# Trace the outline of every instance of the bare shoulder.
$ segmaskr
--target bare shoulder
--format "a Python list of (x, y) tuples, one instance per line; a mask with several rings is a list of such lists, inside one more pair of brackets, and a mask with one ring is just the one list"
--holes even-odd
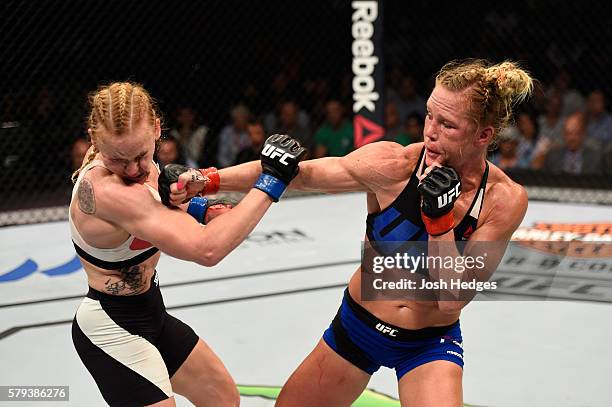
[(410, 177), (418, 159), (422, 147), (422, 143), (411, 144), (405, 147), (395, 142), (382, 141), (366, 145), (356, 150), (343, 158), (344, 164), (358, 176), (366, 177), (373, 181), (378, 185), (383, 185), (404, 180)]
[(126, 184), (121, 178), (102, 167), (96, 167), (89, 171), (82, 180), (78, 190), (79, 206), (83, 212), (88, 213), (83, 210), (83, 206), (88, 206), (88, 209), (102, 219), (112, 221), (116, 221), (125, 216), (127, 217), (132, 216), (134, 212), (142, 212), (144, 207), (155, 201), (145, 186), (140, 184)]
[(486, 220), (497, 221), (516, 228), (522, 220), (526, 212), (528, 203), (528, 197), (525, 188), (511, 179), (500, 169), (490, 163), (490, 168), (489, 177), (487, 183), (487, 191), (485, 199), (486, 216)]

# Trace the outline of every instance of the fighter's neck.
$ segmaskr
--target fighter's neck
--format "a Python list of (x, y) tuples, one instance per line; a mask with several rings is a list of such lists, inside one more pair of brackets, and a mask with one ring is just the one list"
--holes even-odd
[(486, 161), (484, 157), (477, 159), (467, 160), (453, 167), (457, 172), (460, 177), (463, 191), (466, 192), (479, 188), (486, 165)]

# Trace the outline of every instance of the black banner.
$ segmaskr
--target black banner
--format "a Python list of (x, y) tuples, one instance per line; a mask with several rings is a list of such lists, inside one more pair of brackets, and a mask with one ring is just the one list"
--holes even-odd
[(354, 135), (354, 143), (356, 148), (381, 139), (384, 134), (384, 70), (382, 46), (383, 36), (383, 0), (376, 1), (355, 1), (351, 3), (353, 11), (352, 16), (352, 68), (353, 76), (352, 87), (353, 91)]

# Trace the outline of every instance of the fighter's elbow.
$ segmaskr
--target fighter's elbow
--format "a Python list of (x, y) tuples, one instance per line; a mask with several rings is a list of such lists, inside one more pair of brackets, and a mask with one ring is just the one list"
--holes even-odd
[(207, 267), (213, 267), (217, 265), (225, 256), (216, 246), (211, 244), (208, 240), (208, 244), (198, 243), (192, 248), (194, 256), (190, 260), (202, 266)]
[(197, 261), (197, 263), (205, 267), (214, 267), (225, 257), (220, 255), (213, 249), (205, 249), (200, 255)]

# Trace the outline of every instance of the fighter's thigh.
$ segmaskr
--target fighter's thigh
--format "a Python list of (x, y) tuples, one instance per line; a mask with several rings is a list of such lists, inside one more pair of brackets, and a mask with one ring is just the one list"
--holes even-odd
[(183, 364), (170, 379), (174, 392), (184, 396), (197, 406), (238, 406), (240, 399), (236, 385), (226, 368), (218, 357), (201, 338)]
[(324, 341), (320, 340), (316, 347), (305, 359), (291, 376), (283, 387), (278, 398), (276, 406), (283, 407), (303, 406), (322, 407), (350, 406), (353, 401), (363, 392), (371, 376), (365, 372), (344, 359), (331, 349)]
[(462, 376), (463, 370), (455, 363), (444, 360), (437, 360), (419, 366), (404, 375), (399, 382), (399, 390), (401, 405), (406, 406), (433, 407), (462, 407)]

